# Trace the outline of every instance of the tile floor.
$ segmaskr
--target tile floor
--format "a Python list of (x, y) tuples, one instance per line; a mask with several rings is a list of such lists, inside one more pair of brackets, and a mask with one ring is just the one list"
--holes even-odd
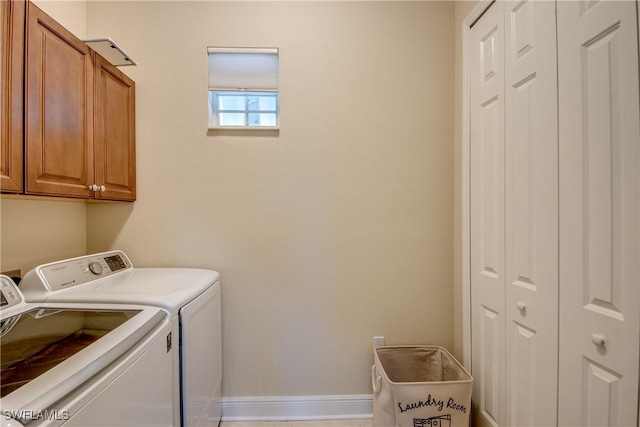
[(372, 419), (347, 419), (345, 420), (325, 420), (303, 421), (282, 421), (260, 422), (229, 422), (223, 421), (220, 425), (220, 427), (372, 427)]

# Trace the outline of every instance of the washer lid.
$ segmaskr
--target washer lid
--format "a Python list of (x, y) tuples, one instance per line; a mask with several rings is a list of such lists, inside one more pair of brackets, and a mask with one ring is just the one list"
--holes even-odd
[(1, 369), (0, 379), (1, 387), (0, 405), (4, 410), (33, 412), (46, 409), (78, 387), (130, 349), (145, 336), (167, 321), (167, 315), (163, 310), (153, 307), (127, 306), (107, 309), (96, 306), (89, 308), (75, 307), (65, 304), (62, 308), (49, 305), (38, 306), (34, 304), (28, 311), (2, 320), (2, 324), (11, 323), (11, 327), (7, 328), (1, 341), (0, 361)]

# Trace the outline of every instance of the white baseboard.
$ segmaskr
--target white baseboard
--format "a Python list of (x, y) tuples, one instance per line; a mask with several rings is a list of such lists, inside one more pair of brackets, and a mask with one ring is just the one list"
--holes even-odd
[(250, 397), (228, 398), (222, 398), (222, 421), (230, 421), (314, 420), (331, 419), (363, 419), (372, 417), (372, 395), (321, 395), (317, 396)]

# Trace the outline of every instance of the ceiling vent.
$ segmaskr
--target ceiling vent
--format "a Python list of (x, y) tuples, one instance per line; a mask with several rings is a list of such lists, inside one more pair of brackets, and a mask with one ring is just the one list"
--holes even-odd
[(99, 54), (113, 65), (118, 66), (137, 65), (137, 63), (120, 47), (110, 38), (105, 38), (101, 39), (85, 40), (84, 43)]

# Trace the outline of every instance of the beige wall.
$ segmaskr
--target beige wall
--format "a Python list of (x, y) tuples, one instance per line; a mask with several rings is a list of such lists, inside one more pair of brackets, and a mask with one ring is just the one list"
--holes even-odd
[[(122, 69), (137, 82), (137, 154), (139, 200), (134, 204), (88, 205), (88, 252), (122, 247), (138, 266), (193, 266), (217, 269), (223, 277), (224, 396), (287, 396), (370, 393), (369, 373), (373, 335), (385, 335), (387, 344), (430, 343), (453, 349), (454, 63), (454, 2), (108, 2), (88, 2), (88, 37), (111, 36), (141, 65)], [(279, 134), (207, 134), (207, 46), (273, 46), (281, 48), (281, 129)]]
[(20, 269), (23, 275), (29, 270), (40, 264), (57, 260), (86, 254), (86, 205), (81, 202), (75, 202), (40, 200), (17, 200), (3, 197), (0, 201), (0, 271)]
[(87, 0), (30, 0), (46, 13), (79, 38), (84, 40), (86, 37), (87, 11)]
[[(86, 253), (86, 205), (82, 202), (75, 202), (40, 200), (20, 200), (3, 196), (0, 200), (0, 271), (19, 269), (24, 273), (39, 264), (65, 258), (79, 256)], [(36, 0), (33, 2), (80, 38), (84, 38), (86, 30), (86, 1), (64, 1)]]

